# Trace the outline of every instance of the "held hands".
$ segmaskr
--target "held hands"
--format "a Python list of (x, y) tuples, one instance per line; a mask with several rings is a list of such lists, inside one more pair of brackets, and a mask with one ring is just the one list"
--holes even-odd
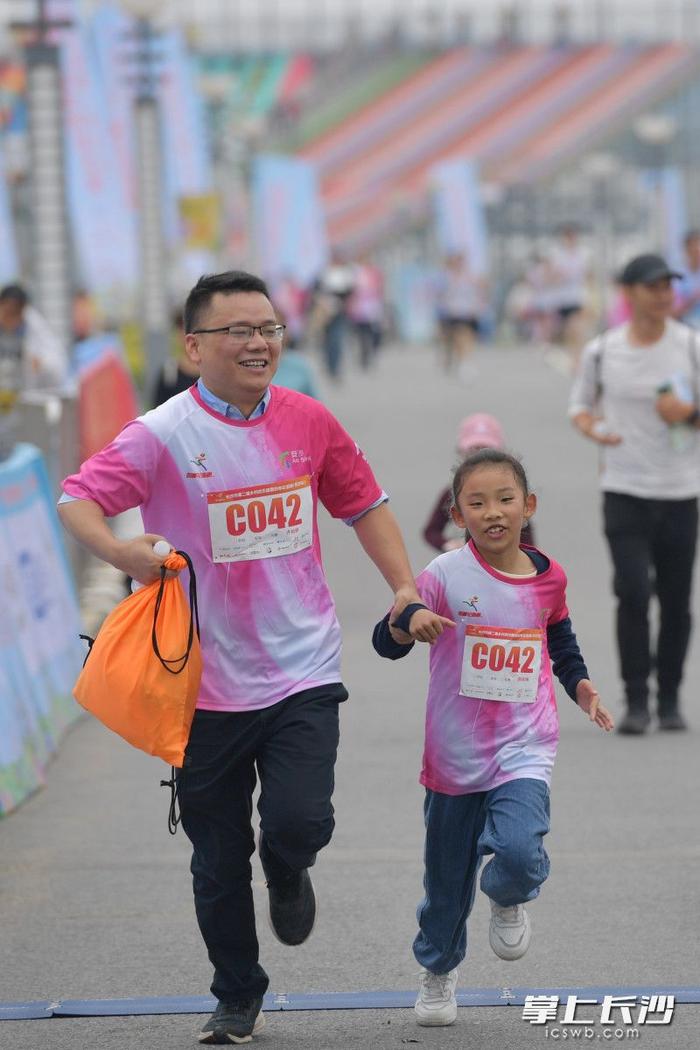
[[(165, 541), (163, 537), (156, 534), (145, 534), (130, 540), (120, 542), (117, 558), (113, 562), (117, 568), (141, 583), (147, 584), (160, 579), (160, 570), (166, 556), (155, 553), (153, 547), (159, 541)], [(166, 570), (166, 577), (178, 576), (177, 572)]]
[(599, 695), (591, 681), (583, 678), (576, 687), (576, 702), (588, 715), (589, 719), (607, 732), (614, 728), (614, 722), (612, 717), (605, 707), (601, 705)]
[[(437, 639), (446, 627), (455, 628), (455, 622), (424, 608), (413, 613), (409, 623), (409, 633), (393, 626), (390, 619), (389, 629), (392, 637), (397, 644), (407, 645), (414, 641), (422, 641), (432, 645)], [(391, 614), (392, 619), (396, 614), (396, 607)]]
[(422, 600), (417, 590), (415, 585), (409, 585), (408, 584), (399, 588), (396, 592), (394, 598), (394, 605), (392, 611), (392, 619), (400, 614), (406, 606), (412, 603), (421, 603)]

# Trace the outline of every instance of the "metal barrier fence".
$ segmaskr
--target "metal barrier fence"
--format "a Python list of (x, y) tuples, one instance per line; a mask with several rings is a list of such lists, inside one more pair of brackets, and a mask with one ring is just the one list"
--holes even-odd
[[(35, 392), (25, 392), (19, 397), (19, 419), (17, 431), (17, 441), (33, 444), (41, 451), (45, 461), (53, 493), (58, 500), (62, 479), (78, 470), (79, 462), (78, 401), (75, 394)], [(86, 551), (65, 534), (64, 539), (78, 591), (84, 575), (87, 559)]]

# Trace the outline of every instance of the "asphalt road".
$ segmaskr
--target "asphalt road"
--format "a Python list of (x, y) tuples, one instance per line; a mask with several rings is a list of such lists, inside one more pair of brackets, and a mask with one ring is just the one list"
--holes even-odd
[[(43, 789), (0, 825), (0, 1001), (205, 995), (211, 971), (193, 917), (186, 837), (166, 834), (167, 794), (157, 786), (165, 768), (86, 719), (67, 736)], [(534, 931), (529, 953), (515, 964), (498, 960), (488, 946), (488, 903), (480, 893), (469, 926), (470, 952), (460, 971), (459, 988), (700, 986), (700, 841), (698, 744), (700, 648), (696, 640), (690, 656), (684, 693), (691, 732), (630, 739), (598, 731), (561, 693), (562, 736), (552, 789), (551, 876), (530, 911)], [(276, 943), (263, 920), (266, 890), (256, 867), (262, 958), (275, 993), (415, 989), (417, 966), (410, 949), (421, 890), (422, 846), (420, 763), (428, 654), (416, 652), (397, 666), (375, 658), (369, 643), (370, 628), (388, 606), (389, 593), (348, 528), (327, 519), (322, 523), (325, 559), (344, 631), (344, 675), (352, 697), (344, 707), (336, 796), (337, 835), (314, 869), (321, 918), (309, 943), (295, 950)], [(569, 577), (569, 606), (589, 668), (608, 706), (619, 714), (607, 553), (601, 537), (594, 448), (571, 431), (564, 414), (569, 380), (530, 350), (482, 350), (476, 378), (463, 385), (443, 375), (431, 350), (390, 348), (370, 375), (350, 374), (343, 386), (327, 389), (328, 403), (363, 447), (402, 524), (416, 571), (433, 556), (420, 538), (421, 527), (454, 462), (454, 435), (460, 418), (475, 409), (494, 412), (502, 420), (512, 449), (522, 454), (540, 501), (536, 517), (537, 543), (565, 566)], [(544, 1048), (558, 1038), (523, 1020), (520, 1007), (462, 1008), (454, 1028), (418, 1029), (411, 1010), (270, 1012), (260, 1047), (400, 1050), (405, 1044), (453, 1048)], [(177, 1050), (195, 1045), (196, 1015), (0, 1021), (0, 1047), (15, 1050), (99, 1048), (103, 1050)], [(671, 1026), (638, 1027), (641, 1045), (679, 1050), (699, 1046), (700, 1006), (678, 1005)], [(587, 1041), (601, 1040), (602, 1026)]]

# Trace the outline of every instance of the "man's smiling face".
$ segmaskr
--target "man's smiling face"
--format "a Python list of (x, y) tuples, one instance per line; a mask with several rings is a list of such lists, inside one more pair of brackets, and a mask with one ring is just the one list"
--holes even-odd
[[(277, 369), (281, 352), (281, 342), (267, 342), (257, 330), (247, 342), (242, 343), (234, 339), (225, 331), (209, 333), (191, 333), (186, 336), (186, 345), (189, 356), (198, 365), (203, 384), (219, 398), (237, 407), (246, 415), (250, 414), (263, 396)], [(258, 292), (238, 292), (229, 294), (217, 292), (198, 318), (196, 328), (201, 329), (222, 328), (239, 325), (261, 326), (277, 324), (277, 320), (272, 304), (266, 296)]]

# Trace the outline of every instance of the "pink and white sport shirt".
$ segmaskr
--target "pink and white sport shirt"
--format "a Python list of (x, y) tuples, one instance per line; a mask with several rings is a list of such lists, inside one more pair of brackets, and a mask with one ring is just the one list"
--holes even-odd
[(350, 520), (368, 509), (383, 495), (362, 452), (332, 414), (314, 398), (274, 386), (265, 414), (250, 420), (229, 419), (206, 406), (195, 386), (128, 424), (111, 444), (83, 464), (79, 472), (63, 482), (68, 496), (95, 501), (108, 517), (139, 505), (147, 532), (159, 534), (191, 556), (197, 576), (204, 671), (197, 706), (207, 710), (238, 711), (265, 708), (302, 689), (340, 681), (340, 629), (323, 569), (317, 523), (319, 499), (333, 517)]
[(487, 791), (514, 778), (531, 777), (549, 783), (558, 741), (558, 718), (551, 666), (547, 646), (547, 627), (568, 617), (565, 594), (566, 577), (562, 568), (550, 559), (549, 568), (537, 575), (521, 577), (504, 576), (485, 562), (471, 540), (465, 547), (437, 556), (417, 578), (420, 594), (428, 607), (458, 623), (456, 629), (446, 629), (430, 648), (430, 678), (426, 715), (426, 730), (421, 783), (430, 789), (450, 795)]

